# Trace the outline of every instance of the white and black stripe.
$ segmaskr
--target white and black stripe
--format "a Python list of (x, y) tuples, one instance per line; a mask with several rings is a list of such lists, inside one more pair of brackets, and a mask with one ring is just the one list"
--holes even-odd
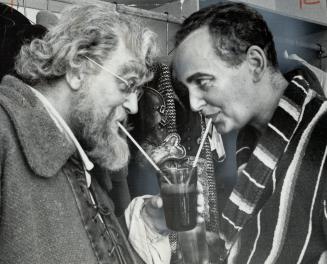
[[(326, 186), (327, 178), (326, 158), (327, 154), (327, 102), (322, 101), (315, 93), (310, 90), (307, 82), (303, 77), (298, 75), (293, 78), (280, 101), (279, 105), (264, 134), (257, 140), (253, 140), (255, 147), (242, 144), (238, 142), (239, 151), (237, 157), (242, 153), (241, 164), (247, 164), (240, 174), (237, 183), (223, 212), (220, 232), (229, 243), (241, 236), (241, 245), (235, 263), (255, 264), (260, 263), (318, 263), (319, 259), (327, 249), (327, 213), (326, 202), (327, 190)], [(249, 150), (253, 150), (252, 155), (249, 157)]]

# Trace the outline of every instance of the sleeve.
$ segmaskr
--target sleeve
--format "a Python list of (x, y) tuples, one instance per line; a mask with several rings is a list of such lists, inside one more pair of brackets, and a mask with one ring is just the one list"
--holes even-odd
[[(128, 230), (125, 219), (125, 215), (124, 214), (122, 215), (121, 216), (117, 218), (122, 229), (125, 235), (128, 237)], [(135, 257), (137, 262), (134, 264), (144, 264), (145, 262), (143, 260), (136, 251), (132, 245), (131, 248), (134, 254), (134, 258)]]
[(143, 260), (147, 264), (170, 264), (171, 252), (169, 241), (168, 234), (160, 234), (154, 230), (143, 221), (141, 214), (144, 204), (144, 199), (152, 196), (146, 195), (145, 196), (134, 198), (128, 207), (125, 211), (125, 218), (126, 224), (128, 231), (128, 238), (130, 242), (134, 249)]

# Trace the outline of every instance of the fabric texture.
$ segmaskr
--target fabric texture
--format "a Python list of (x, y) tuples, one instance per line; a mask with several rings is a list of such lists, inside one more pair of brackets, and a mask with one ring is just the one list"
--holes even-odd
[(284, 53), (284, 55), (285, 59), (292, 60), (293, 60), (302, 64), (306, 67), (308, 67), (314, 74), (319, 81), (322, 89), (323, 89), (323, 93), (326, 98), (327, 94), (327, 74), (326, 72), (311, 64), (306, 61), (298, 55), (296, 54), (290, 54), (290, 56), (286, 50)]
[[(114, 213), (113, 203), (95, 179), (93, 179), (89, 190), (87, 187), (84, 169), (80, 158), (74, 146), (57, 127), (41, 103), (28, 86), (12, 76), (5, 76), (0, 87), (0, 178), (0, 197), (1, 207), (0, 230), (0, 263), (13, 264), (46, 264), (68, 263), (72, 264), (113, 263), (143, 263), (130, 245), (117, 218)], [(94, 200), (92, 203), (90, 192)]]
[(326, 194), (327, 166), (326, 168), (327, 142), (326, 132), (327, 126), (327, 102), (319, 95), (311, 89), (311, 85), (300, 75), (294, 75), (286, 89), (272, 118), (262, 136), (252, 128), (247, 127), (239, 134), (237, 156), (239, 168), (239, 174), (237, 182), (222, 213), (220, 235), (224, 242), (221, 254), (223, 258), (229, 253), (228, 263), (316, 263), (323, 258), (324, 253), (327, 249), (327, 233)]
[(145, 262), (145, 263), (162, 264), (169, 264), (170, 262), (171, 253), (169, 241), (168, 234), (164, 235), (159, 234), (146, 224), (142, 219), (141, 213), (143, 209), (144, 205), (144, 199), (150, 198), (150, 195), (146, 195), (144, 196), (135, 198), (128, 207), (125, 212), (125, 219), (127, 227), (129, 231), (129, 240), (134, 248)]

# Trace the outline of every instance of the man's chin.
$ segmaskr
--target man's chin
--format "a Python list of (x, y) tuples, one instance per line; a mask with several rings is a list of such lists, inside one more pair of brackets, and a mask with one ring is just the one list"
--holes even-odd
[(128, 166), (129, 160), (128, 158), (126, 162), (122, 162), (116, 163), (118, 162), (113, 162), (110, 167), (106, 168), (107, 169), (110, 171), (115, 172), (119, 171), (124, 168)]
[(110, 136), (110, 141), (106, 141), (98, 144), (92, 151), (88, 153), (92, 161), (93, 161), (103, 168), (107, 169), (111, 171), (117, 171), (123, 168), (128, 165), (130, 154), (129, 148), (125, 138), (117, 134)]
[(221, 122), (216, 122), (218, 123), (214, 123), (214, 125), (218, 133), (223, 134), (225, 134), (231, 132), (232, 129), (225, 124), (227, 123)]

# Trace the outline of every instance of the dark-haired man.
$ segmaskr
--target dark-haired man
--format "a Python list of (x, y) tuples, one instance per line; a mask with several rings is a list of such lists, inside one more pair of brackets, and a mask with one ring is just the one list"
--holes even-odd
[(211, 118), (218, 132), (227, 133), (233, 130), (240, 130), (238, 141), (239, 176), (237, 182), (221, 215), (219, 246), (220, 259), (229, 263), (326, 263), (327, 237), (327, 185), (326, 157), (327, 102), (312, 89), (312, 85), (301, 75), (296, 75), (288, 82), (279, 71), (272, 33), (259, 13), (243, 4), (228, 3), (211, 6), (196, 12), (186, 19), (176, 36), (177, 46), (174, 62), (174, 69), (177, 79), (188, 87), (190, 103), (193, 110), (202, 112), (207, 118)]

